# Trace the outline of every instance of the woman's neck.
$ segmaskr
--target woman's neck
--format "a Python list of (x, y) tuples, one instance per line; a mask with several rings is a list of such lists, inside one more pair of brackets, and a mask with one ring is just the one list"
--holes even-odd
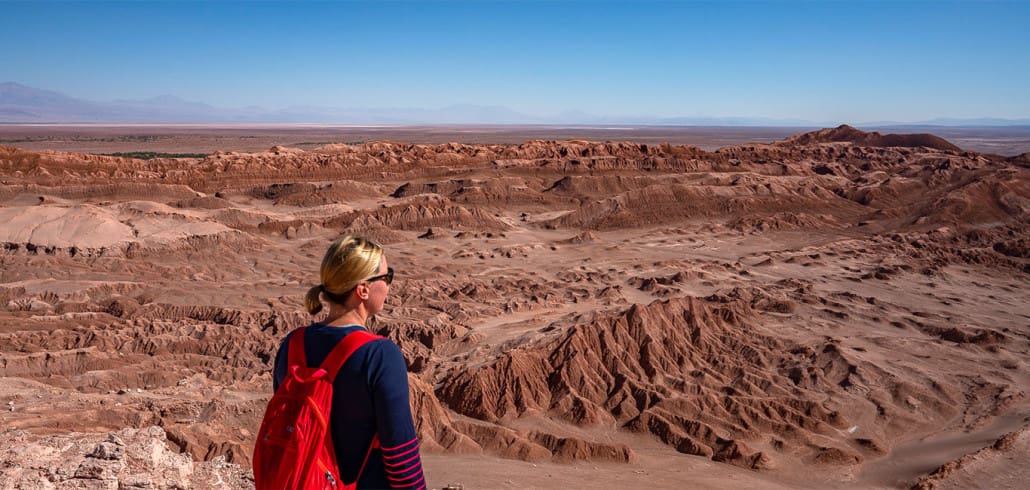
[(324, 324), (331, 326), (336, 326), (353, 325), (355, 324), (364, 326), (367, 320), (367, 316), (362, 306), (352, 309), (345, 309), (332, 304)]

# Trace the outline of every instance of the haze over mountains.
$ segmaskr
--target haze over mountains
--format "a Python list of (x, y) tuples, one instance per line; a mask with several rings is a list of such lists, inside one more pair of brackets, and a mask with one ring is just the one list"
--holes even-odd
[[(142, 100), (93, 101), (76, 98), (59, 92), (31, 87), (12, 82), (0, 83), (0, 123), (300, 123), (345, 124), (574, 124), (737, 126), (833, 126), (842, 121), (815, 121), (800, 119), (733, 116), (692, 116), (664, 117), (641, 115), (599, 115), (577, 110), (551, 115), (525, 114), (503, 106), (462, 104), (433, 109), (421, 108), (385, 108), (292, 106), (278, 109), (270, 109), (254, 106), (239, 108), (218, 107), (204, 102), (187, 101), (173, 95), (162, 95)], [(857, 123), (866, 126), (913, 125), (966, 126), (1009, 126), (1030, 125), (1030, 119), (977, 118), (973, 119), (939, 118), (925, 121), (870, 121)]]

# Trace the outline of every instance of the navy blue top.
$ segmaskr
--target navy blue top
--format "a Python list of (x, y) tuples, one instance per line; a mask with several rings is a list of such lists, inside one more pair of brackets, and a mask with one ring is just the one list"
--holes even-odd
[[(399, 347), (388, 339), (378, 339), (361, 346), (343, 365), (334, 381), (332, 407), (330, 415), (333, 441), (342, 480), (348, 483), (355, 481), (373, 438), (377, 433), (382, 448), (373, 450), (358, 483), (358, 488), (425, 488), (417, 439), (411, 413), (406, 365)], [(333, 349), (348, 333), (363, 329), (361, 325), (331, 326), (315, 323), (306, 328), (304, 340), (305, 354), (309, 367), (318, 367)], [(284, 340), (278, 351), (273, 368), (273, 389), (277, 389), (287, 373), (288, 346), (291, 333)]]

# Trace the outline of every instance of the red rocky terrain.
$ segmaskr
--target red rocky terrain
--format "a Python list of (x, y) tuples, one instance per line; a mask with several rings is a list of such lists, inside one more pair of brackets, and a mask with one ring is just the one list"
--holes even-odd
[[(282, 335), (311, 321), (302, 303), (327, 243), (344, 233), (361, 232), (382, 241), (398, 274), (386, 309), (371, 326), (400, 345), (409, 363), (414, 410), (431, 485), (585, 487), (587, 475), (638, 487), (835, 486), (1003, 486), (1028, 478), (1004, 461), (1026, 459), (1030, 406), (1030, 162), (1025, 158), (967, 152), (936, 136), (868, 133), (845, 126), (790, 137), (772, 144), (747, 144), (706, 151), (694, 146), (569, 140), (498, 144), (332, 143), (308, 150), (278, 146), (258, 153), (216, 152), (203, 157), (145, 160), (0, 146), (0, 444), (0, 484), (5, 488), (247, 488), (252, 441), (271, 392), (270, 364)], [(535, 467), (513, 478), (508, 468)]]

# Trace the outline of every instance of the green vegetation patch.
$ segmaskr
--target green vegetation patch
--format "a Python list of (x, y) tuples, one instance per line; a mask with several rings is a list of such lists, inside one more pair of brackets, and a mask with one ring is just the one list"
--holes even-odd
[(127, 152), (105, 153), (98, 154), (104, 156), (131, 158), (146, 160), (160, 158), (203, 158), (207, 157), (207, 153), (167, 153), (143, 151), (139, 151), (135, 152)]
[[(341, 143), (338, 141), (323, 141), (319, 142), (298, 142), (291, 145), (285, 145), (288, 146), (298, 147), (301, 146), (320, 146), (330, 144), (336, 144)], [(343, 142), (343, 144), (352, 145), (364, 144), (366, 142), (363, 140), (358, 140), (354, 141), (349, 141)]]

